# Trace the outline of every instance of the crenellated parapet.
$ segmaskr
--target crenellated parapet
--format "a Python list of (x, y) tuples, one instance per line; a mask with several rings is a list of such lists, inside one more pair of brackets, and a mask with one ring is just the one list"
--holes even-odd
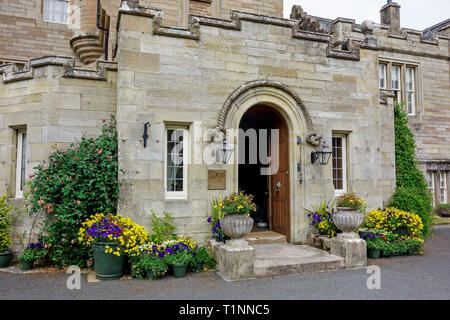
[(27, 65), (28, 70), (20, 71), (14, 63), (0, 66), (0, 73), (2, 76), (2, 83), (8, 83), (27, 80), (35, 78), (35, 73), (36, 69), (48, 66), (60, 66), (62, 70), (61, 74), (63, 77), (70, 78), (85, 79), (94, 80), (107, 81), (106, 71), (117, 71), (117, 62), (98, 60), (97, 63), (96, 69), (88, 69), (80, 68), (75, 66), (75, 60), (73, 57), (51, 56), (44, 57), (30, 60)]
[[(448, 60), (449, 37), (442, 35), (434, 35), (432, 40), (425, 38), (421, 31), (402, 28), (400, 33), (393, 33), (388, 26), (374, 23), (370, 21), (365, 21), (361, 24), (356, 24), (354, 19), (338, 18), (331, 22), (331, 30), (323, 29), (313, 17), (308, 16), (305, 12), (297, 10), (299, 19), (287, 19), (237, 11), (232, 11), (230, 20), (221, 19), (198, 15), (190, 15), (187, 29), (162, 25), (163, 11), (156, 8), (139, 6), (134, 2), (122, 1), (117, 24), (119, 30), (121, 15), (125, 14), (145, 16), (153, 19), (152, 28), (147, 31), (157, 35), (189, 39), (200, 40), (201, 36), (200, 25), (241, 31), (243, 21), (279, 26), (290, 28), (292, 37), (297, 39), (327, 43), (326, 53), (328, 57), (337, 59), (360, 60), (360, 49), (402, 52), (402, 45), (398, 46), (398, 41), (404, 41), (404, 45), (409, 47), (407, 54), (428, 56)], [(414, 41), (425, 47), (410, 47), (411, 41)], [(389, 39), (398, 40), (395, 45)]]

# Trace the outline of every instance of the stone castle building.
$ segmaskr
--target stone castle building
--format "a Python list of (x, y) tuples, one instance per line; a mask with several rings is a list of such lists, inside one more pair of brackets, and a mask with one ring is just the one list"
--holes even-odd
[[(86, 136), (98, 135), (103, 120), (115, 114), (118, 120), (120, 177), (121, 182), (119, 212), (144, 225), (149, 225), (149, 212), (172, 212), (179, 233), (188, 235), (197, 240), (210, 237), (210, 227), (206, 222), (212, 199), (242, 189), (255, 195), (258, 219), (267, 222), (270, 229), (285, 235), (293, 243), (304, 242), (308, 231), (307, 208), (321, 200), (353, 189), (374, 209), (387, 205), (395, 189), (395, 167), (393, 113), (395, 101), (403, 102), (417, 143), (417, 158), (426, 176), (436, 204), (448, 202), (450, 177), (450, 19), (424, 30), (401, 29), (400, 5), (390, 2), (380, 9), (380, 23), (368, 21), (358, 24), (347, 18), (328, 19), (309, 15), (298, 6), (294, 6), (289, 20), (282, 17), (282, 0), (103, 0), (33, 0), (21, 1), (5, 0), (0, 5), (0, 182), (0, 194), (7, 194), (12, 202), (20, 203), (23, 196), (24, 182), (36, 164), (46, 160), (53, 146), (64, 148)], [(260, 175), (268, 162), (239, 163), (240, 155), (251, 151), (262, 139), (262, 128), (279, 134), (279, 146), (269, 149), (271, 159), (278, 159), (278, 170), (268, 175)], [(311, 157), (323, 146), (334, 151), (328, 163), (322, 165), (320, 158), (313, 162)], [(232, 129), (261, 130), (247, 136), (253, 143), (247, 143)], [(30, 225), (25, 216), (15, 222), (18, 235)], [(173, 162), (174, 155), (182, 161)]]

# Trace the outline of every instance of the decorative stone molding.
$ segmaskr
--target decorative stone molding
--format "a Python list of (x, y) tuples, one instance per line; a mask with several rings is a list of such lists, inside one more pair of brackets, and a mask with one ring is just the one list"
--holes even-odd
[(0, 72), (3, 76), (3, 83), (7, 83), (33, 79), (34, 77), (34, 69), (47, 66), (60, 66), (64, 68), (64, 77), (71, 78), (85, 79), (106, 81), (106, 71), (117, 71), (117, 62), (97, 60), (97, 68), (94, 70), (78, 68), (75, 67), (75, 62), (73, 57), (51, 56), (47, 56), (30, 60), (28, 64), (29, 66), (29, 70), (23, 71), (18, 71), (16, 64), (9, 64), (0, 67)]
[(245, 83), (233, 91), (226, 100), (220, 112), (217, 127), (216, 127), (218, 131), (225, 132), (226, 129), (225, 124), (230, 110), (236, 100), (244, 93), (254, 88), (261, 87), (271, 87), (282, 91), (286, 93), (295, 100), (297, 107), (297, 111), (304, 116), (307, 127), (306, 141), (310, 144), (315, 146), (319, 145), (320, 140), (322, 136), (314, 131), (312, 119), (306, 107), (298, 95), (291, 89), (287, 86), (277, 81), (269, 80), (256, 80)]
[(304, 11), (300, 5), (294, 5), (292, 8), (290, 18), (292, 19), (299, 20), (298, 25), (298, 29), (301, 30), (310, 32), (323, 33), (327, 33), (327, 30), (323, 29), (321, 29), (320, 24), (314, 17), (310, 16)]
[[(316, 18), (307, 15), (301, 20), (286, 19), (236, 11), (231, 11), (231, 19), (227, 20), (197, 15), (190, 15), (187, 29), (163, 26), (162, 21), (163, 11), (159, 9), (150, 7), (139, 7), (136, 1), (129, 0), (127, 1), (123, 0), (119, 13), (117, 23), (117, 29), (119, 29), (122, 14), (128, 14), (148, 17), (153, 18), (153, 33), (157, 35), (200, 40), (200, 25), (236, 30), (241, 30), (242, 21), (274, 25), (290, 28), (292, 29), (292, 37), (299, 39), (327, 43), (327, 57), (338, 59), (342, 59), (360, 61), (360, 49), (377, 50), (396, 52), (400, 50), (393, 48), (386, 48), (378, 46), (376, 38), (366, 36), (364, 40), (355, 39), (348, 38), (350, 32), (357, 32), (366, 35), (372, 33), (374, 26), (389, 32), (389, 27), (384, 25), (373, 25), (366, 21), (364, 25), (357, 25), (353, 19), (339, 18), (335, 19), (332, 23), (333, 27), (339, 26), (339, 28), (343, 27), (338, 36), (339, 39), (332, 39), (334, 34), (329, 34), (327, 30), (320, 28), (320, 23), (312, 21)], [(449, 56), (419, 52), (408, 51), (407, 54), (417, 55), (450, 60)], [(341, 50), (336, 48), (345, 43), (344, 41), (350, 39), (352, 43), (351, 50)], [(425, 40), (421, 34), (421, 42), (429, 44), (438, 45), (438, 41)], [(415, 33), (420, 32), (414, 30), (402, 29), (402, 34)], [(436, 39), (441, 39), (449, 41), (448, 36), (437, 36)]]
[(86, 34), (82, 34), (71, 38), (70, 40), (70, 44), (75, 53), (79, 58), (81, 62), (85, 64), (89, 64), (95, 61), (99, 58), (104, 54), (104, 46), (99, 39), (98, 35)]

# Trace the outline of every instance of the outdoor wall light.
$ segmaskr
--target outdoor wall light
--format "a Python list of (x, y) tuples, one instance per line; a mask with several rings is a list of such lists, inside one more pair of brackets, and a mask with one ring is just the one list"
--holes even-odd
[(221, 156), (223, 164), (224, 164), (228, 163), (229, 159), (230, 159), (234, 149), (233, 146), (228, 145), (226, 135), (223, 140), (223, 142), (222, 147), (218, 147), (216, 150), (216, 155), (218, 151), (219, 152), (221, 153)]
[(319, 160), (319, 163), (323, 165), (326, 165), (328, 162), (332, 154), (332, 150), (329, 149), (325, 144), (325, 140), (323, 140), (322, 147), (319, 149), (315, 151), (311, 152), (311, 162), (314, 164), (316, 160)]

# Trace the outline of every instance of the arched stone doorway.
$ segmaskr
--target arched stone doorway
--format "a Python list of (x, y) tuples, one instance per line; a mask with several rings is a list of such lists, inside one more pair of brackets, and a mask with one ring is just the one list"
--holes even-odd
[[(287, 204), (289, 210), (285, 210), (288, 215), (288, 225), (287, 237), (291, 243), (304, 241), (308, 228), (308, 221), (304, 210), (306, 193), (305, 182), (300, 183), (300, 175), (305, 173), (297, 169), (305, 164), (307, 156), (319, 141), (320, 136), (314, 130), (309, 113), (299, 97), (288, 87), (276, 81), (264, 80), (256, 80), (242, 85), (231, 93), (220, 112), (217, 130), (226, 131), (229, 143), (235, 144), (235, 149), (239, 150), (239, 140), (236, 134), (231, 134), (240, 128), (241, 121), (248, 111), (255, 106), (263, 106), (275, 112), (284, 122), (286, 130), (286, 153), (288, 172), (284, 189), (289, 190), (288, 195), (289, 200)], [(232, 165), (227, 166), (227, 193), (239, 191), (239, 166), (237, 161)], [(297, 144), (300, 138), (301, 144)], [(275, 183), (279, 181), (274, 179)]]
[(271, 230), (284, 235), (290, 240), (290, 196), (289, 183), (290, 179), (289, 158), (289, 132), (286, 122), (283, 117), (275, 108), (264, 105), (256, 105), (247, 110), (240, 121), (238, 141), (239, 150), (238, 173), (238, 181), (239, 189), (253, 195), (257, 208), (254, 218), (256, 223), (260, 222), (267, 223), (266, 227), (259, 228), (255, 226), (254, 230)]

